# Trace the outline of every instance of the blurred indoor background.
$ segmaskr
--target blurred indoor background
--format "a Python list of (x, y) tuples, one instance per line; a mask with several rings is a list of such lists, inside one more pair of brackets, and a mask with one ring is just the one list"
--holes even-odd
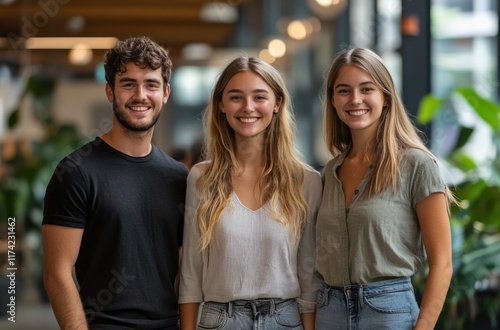
[[(146, 35), (168, 48), (174, 64), (171, 97), (155, 130), (154, 143), (168, 153), (186, 162), (195, 157), (202, 139), (201, 115), (220, 68), (236, 56), (246, 54), (260, 57), (275, 66), (284, 76), (291, 94), (299, 133), (296, 145), (308, 163), (320, 170), (329, 157), (323, 144), (321, 103), (323, 79), (336, 53), (347, 47), (369, 47), (380, 55), (391, 70), (408, 111), (443, 165), (443, 173), (462, 201), (461, 208), (452, 209), (454, 256), (453, 281), (439, 325), (440, 329), (499, 329), (500, 301), (500, 183), (499, 74), (499, 0), (146, 0), (142, 1), (116, 0), (0, 0), (0, 328), (5, 329), (57, 329), (42, 283), (42, 255), (40, 231), (45, 187), (58, 161), (81, 144), (110, 129), (112, 110), (104, 94), (103, 53), (119, 39)], [(16, 269), (15, 290), (15, 323), (9, 321), (9, 269), (13, 260)], [(15, 258), (9, 260), (7, 239), (9, 231), (15, 231)], [(416, 293), (420, 294), (425, 282), (426, 268), (414, 277)]]

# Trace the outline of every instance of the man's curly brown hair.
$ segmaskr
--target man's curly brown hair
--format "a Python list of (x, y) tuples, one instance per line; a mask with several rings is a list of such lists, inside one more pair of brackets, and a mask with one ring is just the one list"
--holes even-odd
[(134, 37), (120, 41), (111, 49), (107, 51), (104, 57), (104, 61), (105, 77), (108, 84), (114, 89), (115, 78), (116, 74), (123, 74), (126, 70), (126, 66), (130, 61), (142, 68), (149, 68), (153, 70), (161, 68), (164, 85), (165, 90), (170, 81), (172, 70), (172, 63), (169, 57), (168, 50), (158, 44), (147, 37)]

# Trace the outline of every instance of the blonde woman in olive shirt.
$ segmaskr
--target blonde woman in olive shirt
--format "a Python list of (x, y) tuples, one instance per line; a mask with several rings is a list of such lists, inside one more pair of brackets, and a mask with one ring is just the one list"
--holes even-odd
[[(315, 255), (315, 220), (322, 192), (320, 175), (296, 158), (294, 146), (294, 125), (289, 97), (284, 82), (276, 69), (257, 58), (239, 57), (227, 65), (218, 79), (205, 115), (208, 160), (193, 167), (188, 178), (179, 303), (182, 329), (276, 330), (283, 329), (314, 329), (316, 297), (320, 283), (314, 273)], [(198, 325), (197, 314), (202, 302), (199, 320)]]
[[(323, 285), (318, 294), (317, 329), (378, 329), (434, 329), (445, 299), (452, 275), (451, 240), (448, 207), (453, 198), (442, 179), (435, 159), (422, 142), (407, 115), (389, 73), (379, 56), (367, 49), (357, 48), (342, 51), (333, 62), (326, 82), (325, 119), (328, 150), (335, 156), (326, 166), (323, 174), (324, 190), (317, 221), (317, 269), (323, 280)], [(416, 302), (410, 278), (423, 264), (427, 257), (429, 264), (429, 273), (420, 309)]]

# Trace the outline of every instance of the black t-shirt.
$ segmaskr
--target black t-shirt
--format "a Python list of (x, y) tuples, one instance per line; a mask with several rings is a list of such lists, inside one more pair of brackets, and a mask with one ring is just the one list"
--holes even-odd
[(178, 319), (178, 309), (177, 298), (174, 292), (174, 283), (178, 270), (178, 247), (182, 245), (183, 216), (186, 186), (187, 168), (164, 153), (154, 146), (150, 154), (144, 157), (131, 157), (112, 148), (98, 137), (64, 158), (55, 170), (46, 192), (43, 224), (52, 224), (85, 229), (75, 267), (82, 302), (91, 328), (108, 329), (118, 328), (165, 329), (176, 324)]

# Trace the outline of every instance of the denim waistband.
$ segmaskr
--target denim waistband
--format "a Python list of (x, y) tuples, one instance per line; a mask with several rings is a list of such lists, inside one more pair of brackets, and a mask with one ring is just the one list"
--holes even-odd
[(346, 292), (350, 292), (354, 295), (361, 295), (359, 296), (374, 294), (390, 292), (395, 291), (405, 290), (412, 287), (411, 280), (409, 277), (402, 277), (393, 279), (374, 282), (363, 284), (352, 284), (344, 286), (331, 286), (325, 283), (324, 284), (330, 291), (346, 293)]
[(253, 315), (260, 314), (268, 314), (272, 315), (276, 312), (276, 308), (285, 303), (290, 302), (294, 302), (296, 299), (288, 299), (266, 298), (267, 299), (247, 300), (239, 300), (231, 301), (226, 303), (216, 302), (205, 302), (204, 304), (205, 306), (215, 308), (219, 310), (223, 310), (227, 312), (229, 317), (233, 317), (232, 316), (233, 311), (237, 311), (241, 312), (252, 313)]
[(374, 282), (363, 284), (354, 284), (343, 286), (331, 286), (323, 282), (325, 289), (325, 294), (340, 296), (342, 296), (348, 299), (357, 299), (359, 307), (363, 307), (364, 302), (363, 297), (385, 293), (409, 290), (413, 290), (411, 279), (408, 277), (402, 277), (393, 279)]

